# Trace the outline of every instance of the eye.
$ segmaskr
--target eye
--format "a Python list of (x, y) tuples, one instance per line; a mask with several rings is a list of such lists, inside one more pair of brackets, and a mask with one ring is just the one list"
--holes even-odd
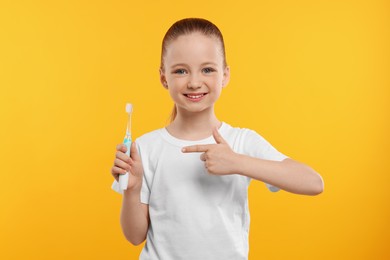
[(172, 73), (177, 74), (183, 75), (181, 74), (186, 74), (186, 71), (183, 69), (178, 69), (176, 70)]
[(205, 73), (210, 73), (215, 71), (216, 70), (210, 67), (207, 68), (204, 68), (203, 71)]

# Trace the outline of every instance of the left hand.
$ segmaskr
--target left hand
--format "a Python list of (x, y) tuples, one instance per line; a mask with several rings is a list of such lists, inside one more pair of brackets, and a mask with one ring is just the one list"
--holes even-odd
[(182, 153), (202, 152), (200, 159), (204, 161), (205, 167), (209, 173), (216, 175), (224, 175), (233, 174), (237, 172), (234, 168), (237, 164), (237, 160), (238, 154), (233, 151), (228, 144), (219, 133), (216, 127), (213, 131), (213, 136), (217, 144), (197, 145), (182, 147)]

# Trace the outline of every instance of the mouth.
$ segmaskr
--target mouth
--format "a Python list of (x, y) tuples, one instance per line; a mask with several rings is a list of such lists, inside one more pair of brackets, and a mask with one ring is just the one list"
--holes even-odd
[(188, 94), (184, 94), (185, 97), (190, 100), (196, 102), (201, 100), (209, 93), (190, 93)]

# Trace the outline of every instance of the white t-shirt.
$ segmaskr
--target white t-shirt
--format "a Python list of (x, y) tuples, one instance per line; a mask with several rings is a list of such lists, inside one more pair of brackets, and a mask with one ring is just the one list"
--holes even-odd
[[(178, 139), (169, 134), (166, 129), (162, 128), (146, 134), (136, 140), (144, 170), (144, 175), (141, 192), (141, 202), (149, 205), (150, 224), (148, 230), (146, 243), (140, 255), (140, 260), (174, 260), (178, 259), (195, 260), (234, 260), (247, 259), (249, 250), (248, 237), (250, 216), (248, 206), (247, 191), (251, 178), (237, 174), (221, 176), (209, 174), (204, 167), (204, 162), (200, 160), (200, 153), (181, 153), (182, 147), (191, 145), (216, 143), (213, 136), (200, 141), (188, 141)], [(288, 157), (278, 151), (262, 137), (254, 131), (247, 129), (234, 128), (223, 122), (219, 132), (235, 152), (267, 160), (281, 161)], [(114, 181), (112, 188), (119, 192), (118, 183)], [(267, 184), (268, 189), (277, 192), (278, 188)]]

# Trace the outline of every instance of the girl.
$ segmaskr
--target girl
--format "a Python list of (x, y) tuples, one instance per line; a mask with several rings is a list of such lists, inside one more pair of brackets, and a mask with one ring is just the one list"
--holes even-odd
[(264, 182), (271, 191), (283, 190), (298, 194), (317, 195), (323, 191), (323, 181), (319, 174), (309, 167), (289, 158), (278, 151), (262, 137), (253, 130), (235, 128), (219, 120), (214, 113), (214, 104), (229, 81), (230, 70), (226, 62), (223, 37), (218, 28), (207, 20), (195, 18), (181, 20), (172, 25), (163, 38), (160, 73), (160, 81), (168, 91), (175, 104), (171, 122), (167, 127), (153, 131), (142, 136), (131, 146), (131, 158), (126, 155), (126, 147), (122, 144), (118, 145), (112, 173), (115, 179), (113, 188), (119, 192), (117, 182), (120, 174), (130, 171), (128, 187), (123, 193), (123, 201), (121, 213), (121, 224), (124, 235), (132, 244), (137, 245), (147, 239), (139, 259), (156, 259), (169, 260), (184, 259), (209, 260), (248, 259), (248, 240), (249, 218), (247, 195), (247, 188), (252, 179)]

